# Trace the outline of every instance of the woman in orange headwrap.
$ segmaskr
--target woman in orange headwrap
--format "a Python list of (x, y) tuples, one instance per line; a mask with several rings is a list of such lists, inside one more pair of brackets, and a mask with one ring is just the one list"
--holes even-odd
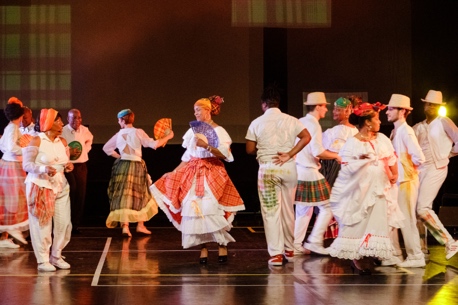
[(31, 140), (28, 146), (23, 149), (23, 169), (28, 172), (26, 180), (27, 200), (29, 208), (29, 220), (31, 241), (38, 264), (38, 271), (55, 271), (56, 267), (60, 269), (69, 269), (70, 265), (62, 259), (62, 251), (69, 242), (71, 233), (69, 186), (65, 177), (64, 173), (73, 170), (73, 165), (69, 160), (67, 141), (61, 137), (62, 131), (64, 125), (61, 119), (61, 115), (55, 110), (51, 108), (41, 110), (39, 121), (35, 128), (41, 130), (39, 134)]
[(22, 120), (24, 112), (24, 108), (21, 101), (14, 97), (11, 97), (4, 111), (6, 117), (10, 123), (5, 127), (3, 136), (0, 140), (0, 148), (3, 153), (2, 159), (0, 161), (0, 230), (1, 234), (0, 241), (0, 248), (16, 248), (20, 247), (10, 239), (8, 239), (8, 234), (24, 244), (28, 242), (23, 238), (22, 231), (28, 230), (27, 204), (25, 194), (25, 187), (24, 182), (26, 175), (22, 168), (22, 153), (21, 148), (18, 142), (21, 136), (19, 129), (19, 125)]
[(181, 159), (182, 161), (174, 171), (166, 174), (151, 187), (152, 192), (160, 208), (165, 212), (169, 219), (182, 234), (182, 247), (186, 248), (201, 245), (200, 264), (206, 264), (208, 255), (207, 243), (216, 242), (219, 246), (219, 263), (227, 262), (227, 243), (235, 241), (229, 232), (235, 212), (245, 209), (241, 198), (229, 177), (221, 160), (230, 162), (234, 160), (230, 149), (231, 139), (225, 129), (217, 124), (212, 120), (212, 116), (220, 113), (220, 105), (224, 100), (218, 96), (211, 97), (199, 99), (194, 105), (194, 115), (198, 121), (207, 123), (215, 132), (219, 141), (218, 147), (214, 147), (210, 145), (190, 129), (186, 133), (183, 138), (183, 147), (187, 149)]

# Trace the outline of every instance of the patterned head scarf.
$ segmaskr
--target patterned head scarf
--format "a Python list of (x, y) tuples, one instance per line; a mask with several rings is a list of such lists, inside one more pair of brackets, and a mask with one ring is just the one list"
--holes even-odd
[(51, 108), (48, 109), (42, 109), (40, 115), (40, 119), (39, 123), (41, 132), (45, 132), (50, 130), (57, 116), (58, 113), (59, 112)]
[(132, 113), (133, 112), (129, 109), (125, 109), (121, 110), (119, 113), (118, 111), (117, 118), (121, 118), (127, 115)]
[(221, 110), (221, 106), (220, 105), (224, 102), (224, 98), (216, 95), (212, 95), (214, 96), (209, 97), (209, 99), (211, 102), (211, 115), (217, 115), (219, 114)]
[(386, 105), (384, 105), (379, 102), (377, 102), (373, 104), (367, 103), (369, 102), (364, 102), (355, 107), (353, 113), (358, 116), (362, 117), (371, 115), (376, 112), (378, 112), (386, 108)]
[(335, 107), (344, 108), (346, 108), (352, 104), (350, 100), (346, 98), (340, 97), (334, 102)]

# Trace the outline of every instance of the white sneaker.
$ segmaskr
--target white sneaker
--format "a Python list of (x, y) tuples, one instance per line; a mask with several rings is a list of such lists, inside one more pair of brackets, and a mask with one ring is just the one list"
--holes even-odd
[(42, 263), (38, 264), (38, 271), (51, 272), (56, 271), (56, 268), (48, 262), (44, 262), (46, 263)]
[(294, 244), (294, 255), (301, 255), (310, 254), (310, 251), (306, 249), (300, 244)]
[(410, 259), (408, 256), (405, 261), (398, 264), (396, 264), (396, 266), (404, 268), (419, 268), (427, 266), (424, 259)]
[(398, 256), (394, 256), (394, 254), (390, 259), (382, 260), (381, 265), (382, 266), (391, 266), (398, 265), (402, 263), (402, 261)]
[(454, 256), (458, 251), (458, 241), (454, 241), (447, 244), (445, 248), (446, 255), (446, 259), (448, 260)]
[(20, 246), (16, 244), (10, 239), (2, 239), (4, 240), (0, 240), (0, 248), (5, 248), (16, 249), (20, 247)]
[(50, 263), (56, 267), (60, 269), (70, 269), (71, 266), (61, 258), (56, 258), (53, 256), (51, 256), (50, 259)]
[(7, 231), (8, 234), (15, 239), (25, 245), (25, 244), (29, 244), (23, 236), (22, 232), (18, 230), (13, 230), (11, 231)]
[(304, 243), (304, 248), (309, 250), (312, 252), (323, 255), (329, 255), (329, 253), (328, 249), (324, 248), (321, 244), (311, 243)]

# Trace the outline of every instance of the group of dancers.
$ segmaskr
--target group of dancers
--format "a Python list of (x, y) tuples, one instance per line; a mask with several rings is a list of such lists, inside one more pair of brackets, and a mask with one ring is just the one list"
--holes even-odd
[[(426, 119), (411, 128), (405, 121), (412, 108), (408, 96), (393, 94), (388, 105), (364, 102), (356, 96), (335, 100), (333, 117), (339, 124), (323, 133), (319, 121), (326, 115), (328, 103), (323, 92), (311, 92), (304, 103), (308, 112), (305, 117), (298, 119), (279, 111), (280, 95), (275, 87), (267, 87), (261, 97), (262, 115), (250, 124), (246, 137), (246, 153), (255, 155), (259, 163), (258, 190), (269, 256), (268, 265), (280, 266), (294, 260), (294, 256), (314, 253), (352, 260), (352, 268), (362, 274), (371, 274), (366, 258), (375, 259), (384, 266), (425, 267), (424, 252), (417, 227), (418, 217), (445, 248), (447, 260), (458, 252), (458, 244), (443, 226), (432, 208), (432, 203), (447, 175), (448, 159), (458, 153), (458, 129), (449, 118), (438, 116), (438, 106), (443, 104), (441, 92), (430, 90), (423, 101)], [(135, 115), (131, 109), (123, 109), (116, 115), (120, 129), (103, 147), (104, 153), (115, 158), (108, 188), (110, 211), (105, 224), (111, 229), (121, 225), (123, 237), (131, 238), (129, 223), (137, 223), (136, 231), (141, 234), (151, 234), (144, 224), (162, 209), (174, 226), (182, 232), (182, 248), (201, 247), (199, 263), (208, 264), (208, 244), (215, 243), (218, 247), (218, 263), (225, 263), (228, 259), (228, 243), (236, 241), (229, 233), (235, 214), (245, 209), (243, 201), (227, 173), (222, 161), (234, 162), (230, 147), (232, 140), (224, 128), (213, 121), (212, 117), (219, 114), (224, 99), (218, 95), (197, 100), (194, 104), (195, 119), (213, 131), (215, 138), (209, 139), (190, 128), (183, 137), (184, 153), (178, 166), (153, 183), (142, 158), (142, 147), (158, 149), (175, 136), (171, 128), (160, 137), (151, 138), (141, 129), (133, 127)], [(0, 208), (0, 247), (7, 248), (19, 247), (8, 236), (27, 243), (20, 232), (29, 229), (40, 272), (71, 268), (61, 254), (71, 235), (69, 187), (65, 175), (73, 170), (67, 141), (62, 137), (63, 125), (60, 114), (53, 109), (42, 109), (35, 128), (39, 133), (33, 137), (21, 135), (19, 128), (25, 108), (19, 100), (11, 98), (5, 110), (9, 123), (0, 142), (3, 157), (0, 161), (0, 186), (2, 193)], [(388, 120), (395, 126), (390, 138), (380, 133), (380, 111), (386, 108)], [(399, 227), (403, 235), (407, 258), (403, 260), (396, 232)], [(312, 231), (305, 242), (308, 226), (315, 207), (319, 210)], [(335, 238), (330, 247), (324, 248), (324, 238)]]
[[(264, 114), (252, 122), (246, 136), (247, 153), (256, 154), (259, 164), (258, 189), (268, 248), (270, 265), (277, 266), (293, 261), (295, 255), (306, 255), (312, 252), (350, 260), (352, 269), (360, 274), (371, 274), (371, 267), (376, 263), (384, 266), (425, 267), (426, 242), (422, 243), (417, 225), (417, 219), (421, 220), (420, 229), (427, 228), (440, 244), (445, 245), (445, 254), (447, 260), (458, 252), (458, 244), (442, 224), (432, 208), (433, 201), (446, 177), (449, 159), (458, 153), (458, 129), (451, 119), (438, 115), (439, 106), (444, 105), (441, 91), (430, 90), (423, 100), (426, 119), (412, 128), (405, 121), (412, 109), (409, 96), (393, 94), (388, 104), (363, 102), (358, 96), (337, 99), (334, 104), (333, 117), (339, 124), (323, 133), (319, 121), (326, 115), (328, 103), (323, 92), (309, 92), (305, 104), (308, 114), (300, 120), (279, 111), (280, 96), (274, 88), (266, 88), (261, 98), (261, 104)], [(380, 132), (380, 112), (386, 108), (388, 121), (395, 125), (389, 138)], [(319, 209), (312, 231), (305, 242), (308, 225), (315, 207)], [(397, 234), (398, 228), (402, 231), (406, 252), (404, 261)], [(330, 246), (325, 248), (323, 240), (328, 237), (335, 238)]]

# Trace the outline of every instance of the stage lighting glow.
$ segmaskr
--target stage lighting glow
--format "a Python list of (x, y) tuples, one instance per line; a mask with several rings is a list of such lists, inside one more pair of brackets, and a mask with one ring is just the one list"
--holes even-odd
[(447, 113), (447, 110), (445, 106), (440, 106), (439, 111), (439, 115), (445, 117)]

